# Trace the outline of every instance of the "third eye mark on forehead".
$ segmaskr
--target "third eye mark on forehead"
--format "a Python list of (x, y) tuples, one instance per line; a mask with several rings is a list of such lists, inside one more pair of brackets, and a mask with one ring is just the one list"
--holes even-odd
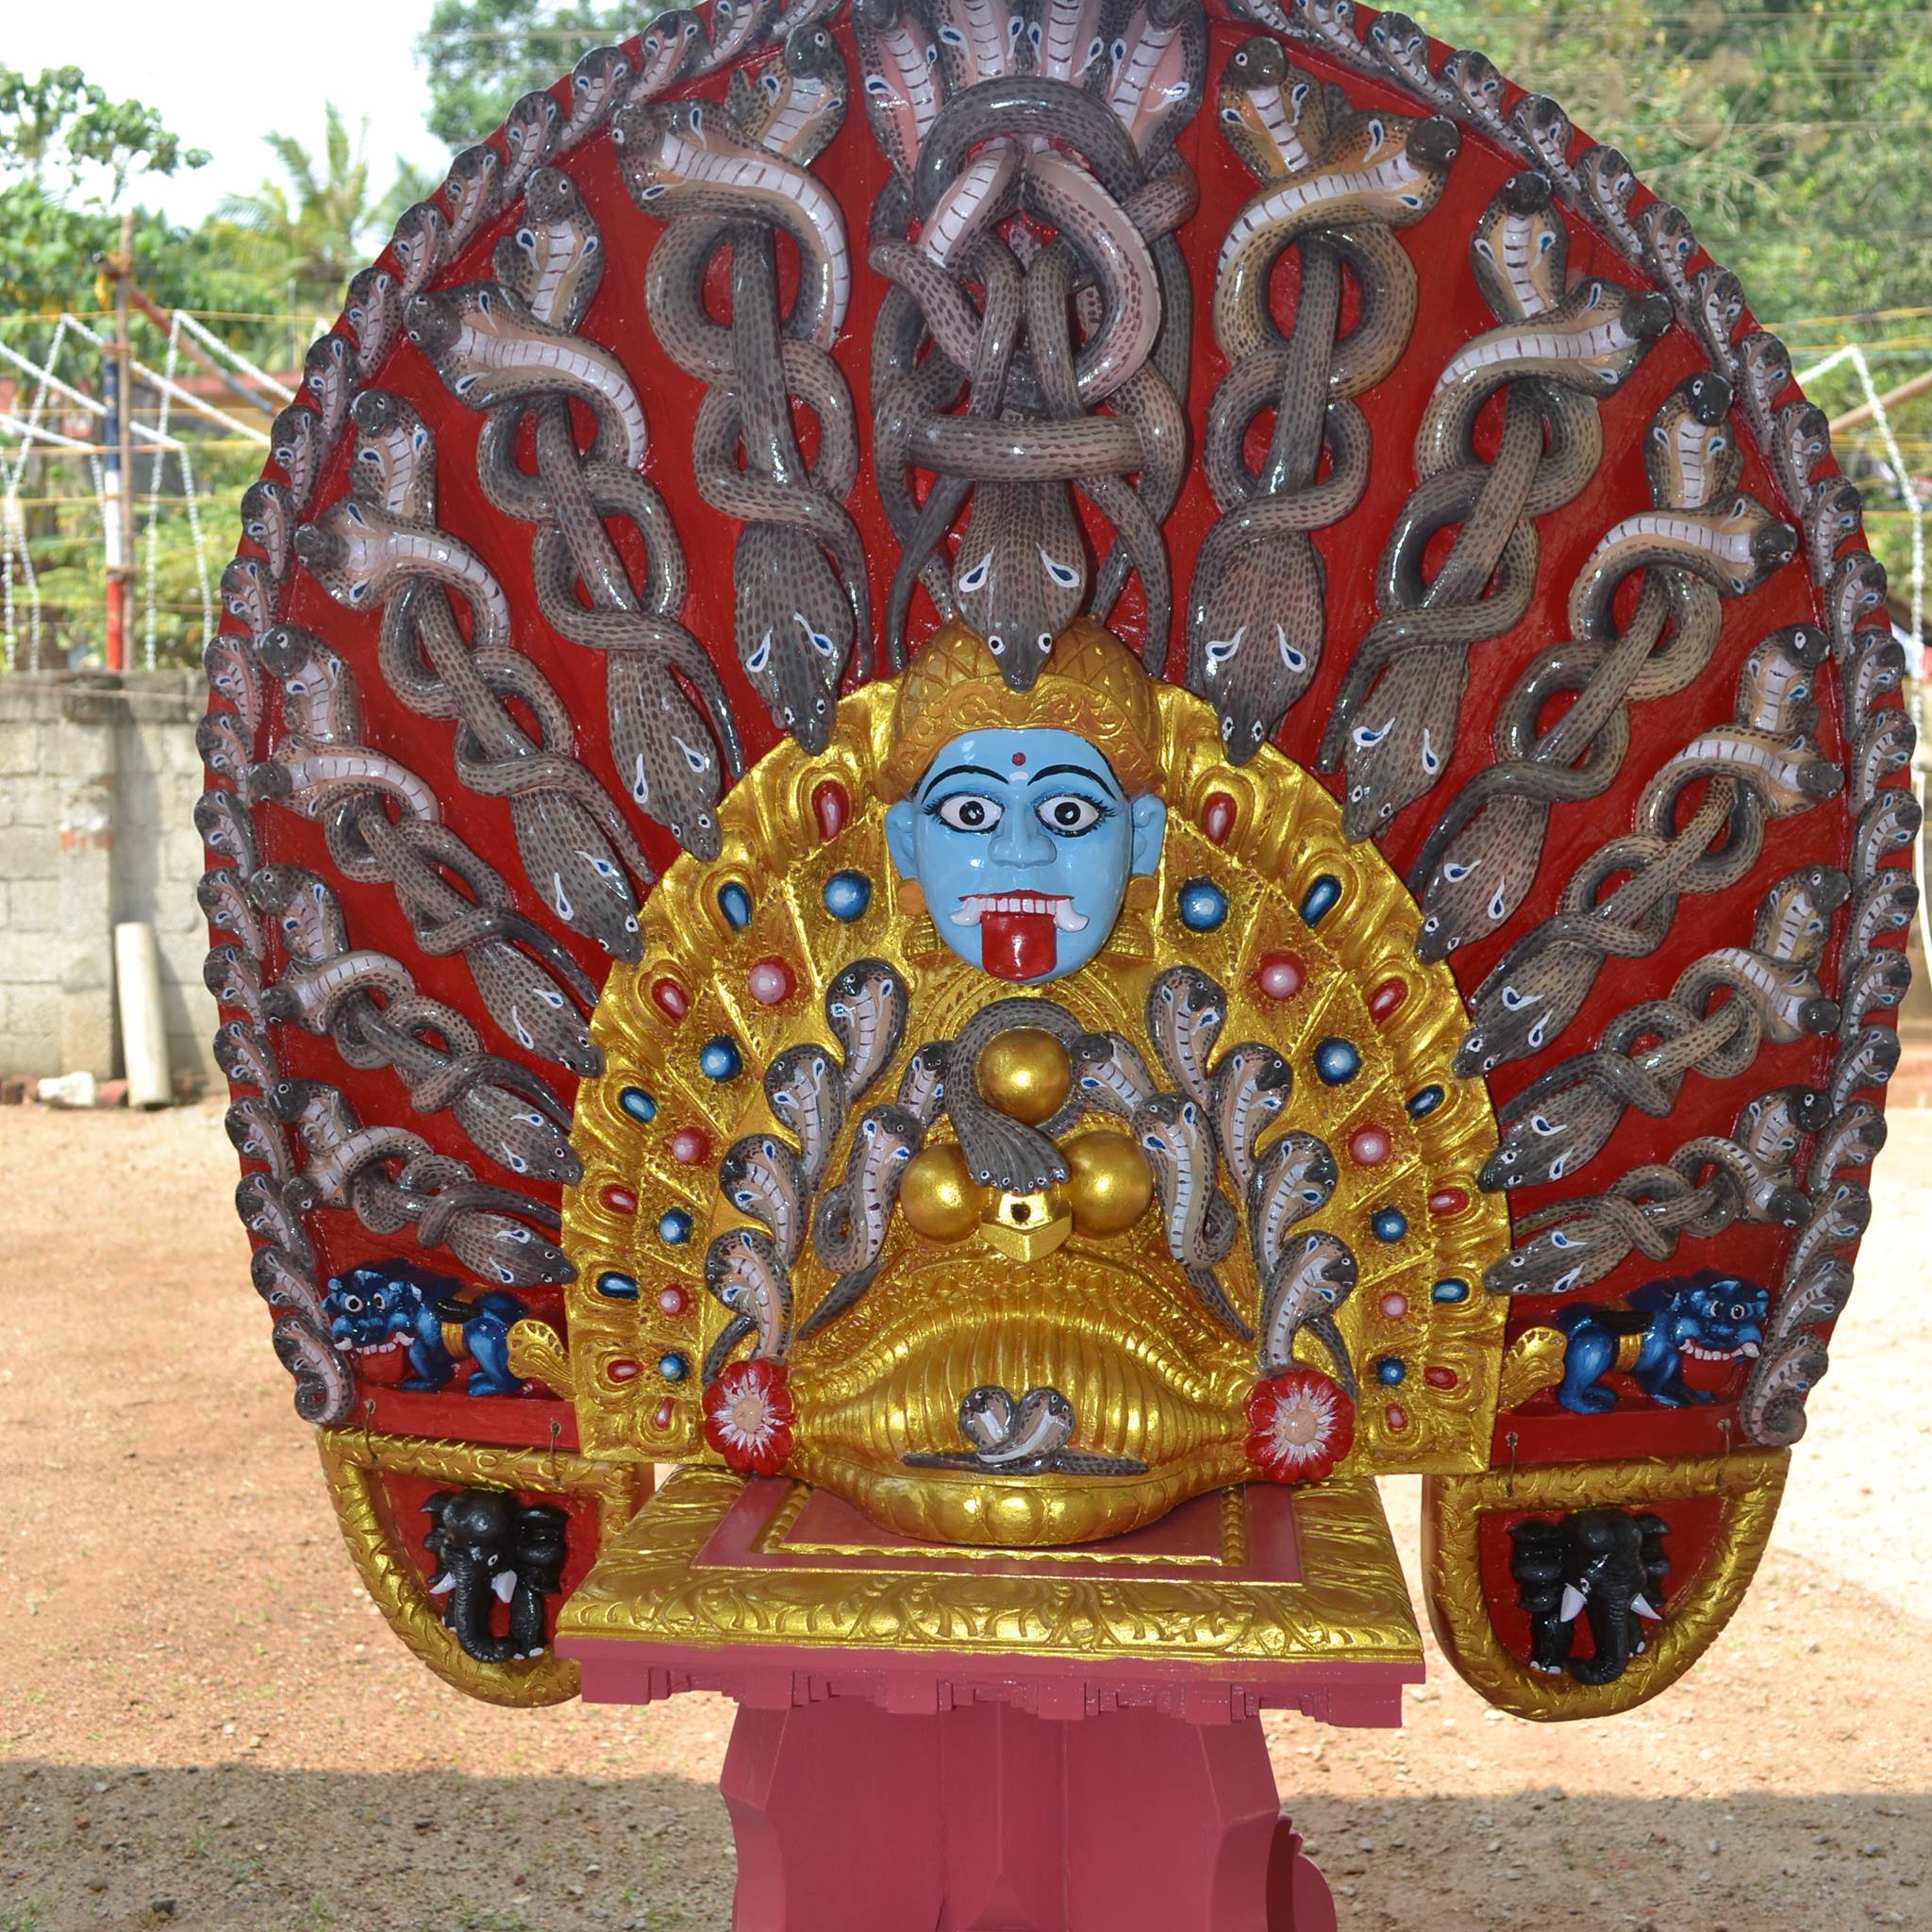
[[(1079, 777), (1098, 786), (1115, 798), (1124, 796), (1109, 769), (1103, 765), (1097, 768), (1073, 763), (1057, 763), (1025, 774), (1024, 781), (1029, 787), (1055, 775)], [(928, 796), (941, 784), (958, 776), (974, 775), (989, 779), (1003, 787), (1018, 781), (1022, 775), (1017, 773), (1000, 773), (977, 764), (960, 763), (931, 772), (920, 788), (922, 796)]]

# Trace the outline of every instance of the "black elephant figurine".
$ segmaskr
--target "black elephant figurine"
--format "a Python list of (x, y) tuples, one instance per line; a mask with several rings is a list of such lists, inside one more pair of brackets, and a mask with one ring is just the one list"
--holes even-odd
[[(1671, 1565), (1662, 1546), (1669, 1526), (1660, 1516), (1606, 1507), (1572, 1512), (1557, 1523), (1532, 1518), (1511, 1525), (1511, 1574), (1519, 1588), (1519, 1604), (1531, 1619), (1530, 1668), (1552, 1675), (1565, 1670), (1581, 1684), (1605, 1684), (1621, 1677), (1633, 1657), (1646, 1649), (1645, 1622), (1660, 1622), (1664, 1613), (1664, 1583)], [(1571, 1655), (1578, 1614), (1588, 1616), (1592, 1654), (1581, 1659)]]
[[(559, 1590), (566, 1547), (567, 1516), (562, 1509), (548, 1504), (523, 1504), (510, 1492), (489, 1487), (433, 1493), (422, 1507), (434, 1523), (424, 1541), (439, 1568), (427, 1586), (431, 1595), (444, 1598), (441, 1616), (466, 1654), (479, 1662), (495, 1664), (541, 1655), (547, 1642), (545, 1596)], [(492, 1628), (492, 1606), (500, 1600), (508, 1606), (508, 1632), (499, 1637)]]

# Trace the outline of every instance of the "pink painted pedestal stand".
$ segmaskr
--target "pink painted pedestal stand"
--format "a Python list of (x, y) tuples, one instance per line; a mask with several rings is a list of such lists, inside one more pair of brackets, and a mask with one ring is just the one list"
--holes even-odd
[[(740, 1705), (722, 1780), (738, 1846), (737, 1932), (1334, 1932), (1330, 1891), (1281, 1810), (1257, 1712), (1284, 1707), (1333, 1724), (1395, 1726), (1403, 1684), (1422, 1679), (1421, 1651), (1388, 1637), (1412, 1619), (1391, 1548), (1374, 1565), (1388, 1591), (1359, 1650), (1331, 1623), (1337, 1594), (1359, 1603), (1369, 1552), (1358, 1548), (1340, 1591), (1313, 1574), (1296, 1519), (1314, 1492), (1260, 1488), (1197, 1499), (1149, 1530), (1074, 1552), (970, 1553), (895, 1540), (832, 1497), (779, 1479), (739, 1484), (711, 1471), (677, 1476), (608, 1552), (568, 1611), (558, 1649), (580, 1661), (587, 1699), (641, 1704), (691, 1689), (724, 1692)], [(1195, 1624), (1191, 1656), (1135, 1656), (1128, 1619), (1214, 1618), (1220, 1602), (1221, 1628)], [(731, 1641), (684, 1641), (678, 1625), (708, 1614), (740, 1626)], [(1050, 1627), (1084, 1654), (1039, 1655), (1041, 1610), (1074, 1620)], [(857, 1641), (787, 1641), (780, 1631), (817, 1620)], [(1274, 1600), (1301, 1607), (1273, 1630), (1241, 1622)], [(1004, 1628), (1034, 1641), (998, 1648)]]

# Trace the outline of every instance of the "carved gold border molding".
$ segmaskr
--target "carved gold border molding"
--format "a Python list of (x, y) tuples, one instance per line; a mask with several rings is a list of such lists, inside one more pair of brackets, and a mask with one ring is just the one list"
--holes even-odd
[(458, 1486), (488, 1486), (540, 1495), (590, 1498), (598, 1506), (598, 1551), (606, 1552), (650, 1492), (652, 1473), (564, 1452), (452, 1442), (414, 1437), (373, 1436), (359, 1427), (320, 1430), (317, 1438), (325, 1476), (348, 1549), (361, 1581), (403, 1642), (440, 1677), (471, 1696), (507, 1707), (531, 1707), (563, 1702), (578, 1694), (578, 1666), (555, 1655), (499, 1665), (484, 1664), (468, 1656), (442, 1623), (416, 1565), (393, 1536), (381, 1492), (380, 1473), (400, 1473)]
[(1293, 1493), (1294, 1530), (1302, 1576), (1294, 1580), (1201, 1572), (1181, 1577), (1081, 1568), (1063, 1552), (1001, 1551), (1002, 1570), (857, 1567), (837, 1557), (781, 1565), (702, 1561), (704, 1550), (744, 1488), (742, 1477), (698, 1464), (675, 1473), (604, 1555), (559, 1615), (558, 1640), (618, 1639), (668, 1644), (807, 1647), (843, 1654), (857, 1665), (874, 1652), (1062, 1657), (1102, 1666), (1130, 1658), (1231, 1667), (1268, 1664), (1419, 1664), (1422, 1647), (1397, 1557), (1373, 1479), (1341, 1477)]
[[(1494, 1706), (1525, 1719), (1564, 1721), (1613, 1714), (1643, 1703), (1674, 1683), (1707, 1649), (1738, 1607), (1767, 1542), (1787, 1474), (1788, 1451), (1753, 1451), (1723, 1457), (1539, 1466), (1493, 1471), (1475, 1476), (1431, 1476), (1424, 1482), (1423, 1553), (1431, 1624), (1446, 1656), (1462, 1677)], [(1594, 1686), (1531, 1671), (1505, 1648), (1495, 1631), (1483, 1592), (1478, 1544), (1479, 1523), (1485, 1515), (1608, 1507), (1643, 1507), (1716, 1494), (1725, 1499), (1717, 1533), (1702, 1564), (1690, 1578), (1669, 1578), (1665, 1619), (1647, 1650), (1609, 1684)]]

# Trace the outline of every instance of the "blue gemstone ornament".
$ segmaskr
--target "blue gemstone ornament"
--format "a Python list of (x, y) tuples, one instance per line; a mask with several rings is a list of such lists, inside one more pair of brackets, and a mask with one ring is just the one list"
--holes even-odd
[(1177, 894), (1177, 910), (1181, 923), (1191, 931), (1202, 932), (1212, 931), (1224, 924), (1227, 911), (1226, 895), (1208, 878), (1195, 878), (1183, 883)]
[(661, 1378), (668, 1383), (675, 1384), (682, 1382), (689, 1374), (689, 1362), (682, 1354), (675, 1352), (667, 1352), (658, 1358), (658, 1369)]
[(1410, 1118), (1420, 1120), (1441, 1105), (1445, 1097), (1444, 1090), (1441, 1085), (1431, 1084), (1421, 1089), (1405, 1103), (1406, 1110)]
[(742, 1059), (736, 1042), (727, 1035), (718, 1035), (707, 1041), (699, 1052), (699, 1068), (708, 1079), (721, 1083), (735, 1079), (742, 1070)]
[(750, 923), (753, 908), (750, 894), (741, 883), (732, 879), (720, 888), (717, 895), (720, 908), (728, 923), (735, 928), (742, 929)]
[(1431, 1291), (1432, 1300), (1439, 1304), (1457, 1304), (1467, 1300), (1470, 1292), (1469, 1283), (1463, 1279), (1456, 1277), (1445, 1277), (1435, 1282)]
[(1406, 1364), (1398, 1357), (1385, 1355), (1375, 1362), (1374, 1371), (1378, 1380), (1383, 1386), (1393, 1387), (1402, 1383), (1406, 1374)]
[(658, 1219), (658, 1229), (659, 1239), (669, 1245), (678, 1245), (690, 1241), (692, 1227), (691, 1216), (685, 1209), (675, 1208), (666, 1210)]
[(823, 902), (828, 913), (842, 923), (852, 923), (863, 916), (869, 905), (873, 890), (872, 880), (863, 874), (848, 870), (833, 874), (826, 881), (823, 892)]
[(635, 1300), (638, 1295), (638, 1285), (635, 1278), (617, 1271), (607, 1271), (598, 1274), (595, 1281), (596, 1291), (607, 1298), (622, 1300)]
[(1362, 1062), (1360, 1052), (1347, 1040), (1330, 1036), (1320, 1041), (1314, 1049), (1313, 1063), (1318, 1077), (1327, 1086), (1336, 1087), (1348, 1083), (1359, 1073)]
[(1406, 1217), (1398, 1208), (1388, 1206), (1376, 1210), (1371, 1217), (1371, 1228), (1376, 1239), (1385, 1243), (1392, 1243), (1401, 1241), (1407, 1232), (1408, 1224)]
[(1299, 912), (1304, 923), (1311, 926), (1316, 925), (1338, 903), (1341, 895), (1341, 882), (1334, 875), (1324, 874), (1312, 881), (1300, 902)]
[(647, 1124), (655, 1119), (658, 1109), (654, 1097), (643, 1089), (628, 1085), (620, 1091), (620, 1104), (626, 1113), (641, 1123)]

